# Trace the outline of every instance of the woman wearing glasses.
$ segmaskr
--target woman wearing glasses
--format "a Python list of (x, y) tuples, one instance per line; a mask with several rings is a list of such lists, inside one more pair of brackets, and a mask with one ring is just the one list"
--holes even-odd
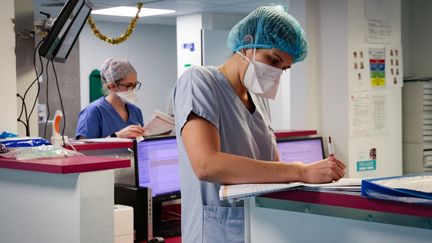
[(107, 91), (107, 95), (94, 101), (79, 113), (76, 135), (76, 139), (85, 138), (97, 138), (110, 137), (133, 138), (144, 135), (142, 112), (135, 104), (137, 100), (136, 90), (140, 88), (141, 84), (137, 79), (137, 72), (127, 59), (109, 58), (102, 63), (101, 70), (101, 75), (104, 85), (104, 90)]

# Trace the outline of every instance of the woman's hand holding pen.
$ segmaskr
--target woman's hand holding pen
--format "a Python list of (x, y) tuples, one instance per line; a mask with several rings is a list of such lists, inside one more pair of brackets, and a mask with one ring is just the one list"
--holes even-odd
[(139, 125), (130, 125), (117, 132), (116, 133), (117, 137), (124, 138), (135, 138), (141, 136), (143, 136), (144, 132), (144, 128), (141, 125), (137, 124)]
[(344, 176), (345, 172), (345, 165), (341, 161), (334, 157), (329, 157), (329, 158), (322, 160), (309, 164), (304, 164), (302, 167), (302, 181), (309, 183), (326, 183), (339, 180)]

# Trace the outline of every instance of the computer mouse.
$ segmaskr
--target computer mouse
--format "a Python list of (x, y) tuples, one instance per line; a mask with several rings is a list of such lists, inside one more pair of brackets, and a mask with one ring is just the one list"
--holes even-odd
[(155, 237), (151, 239), (147, 242), (150, 243), (165, 243), (165, 239), (161, 237)]

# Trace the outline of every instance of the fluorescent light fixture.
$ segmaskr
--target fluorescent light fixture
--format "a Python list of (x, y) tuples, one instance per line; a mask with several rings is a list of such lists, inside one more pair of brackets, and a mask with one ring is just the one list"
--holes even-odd
[[(118, 7), (106, 8), (104, 9), (94, 10), (91, 12), (92, 14), (103, 15), (120, 16), (129, 17), (133, 17), (136, 15), (137, 11), (137, 7), (123, 6)], [(146, 16), (150, 16), (166, 14), (174, 13), (176, 11), (174, 10), (161, 9), (151, 8), (142, 8), (139, 15), (141, 17)]]

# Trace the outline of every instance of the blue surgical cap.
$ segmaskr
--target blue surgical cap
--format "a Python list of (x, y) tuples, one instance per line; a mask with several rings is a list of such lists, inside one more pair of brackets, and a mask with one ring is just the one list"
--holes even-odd
[(227, 42), (229, 48), (234, 52), (247, 48), (262, 48), (267, 49), (276, 48), (289, 54), (292, 58), (294, 63), (304, 60), (307, 55), (308, 49), (308, 44), (303, 30), (297, 20), (279, 7), (271, 6), (266, 6), (257, 8), (233, 27), (229, 34)]

